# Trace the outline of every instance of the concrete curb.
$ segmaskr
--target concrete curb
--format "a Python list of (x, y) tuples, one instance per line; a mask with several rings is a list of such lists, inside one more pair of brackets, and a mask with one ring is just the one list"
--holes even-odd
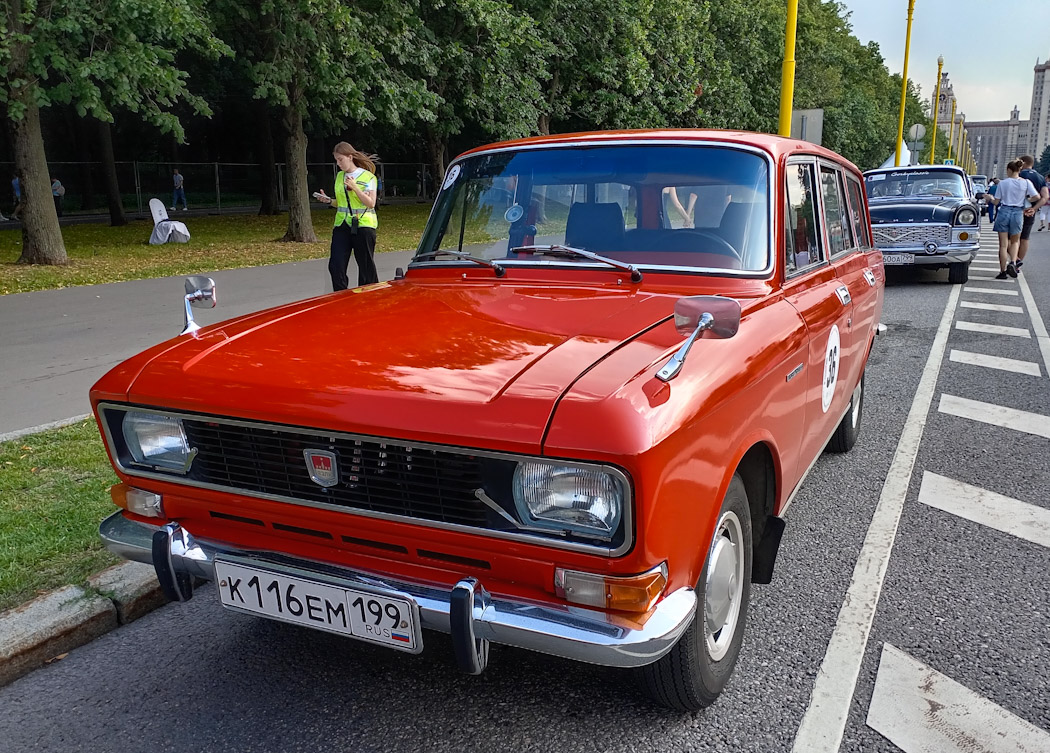
[(0, 614), (0, 688), (61, 655), (145, 614), (166, 603), (151, 565), (134, 562), (124, 562), (92, 576), (87, 582), (86, 587), (68, 586), (55, 590), (21, 606)]

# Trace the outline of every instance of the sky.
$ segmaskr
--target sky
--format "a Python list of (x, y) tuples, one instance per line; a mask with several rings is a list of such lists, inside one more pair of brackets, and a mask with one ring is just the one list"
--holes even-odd
[[(967, 121), (1007, 120), (1015, 104), (1019, 108), (1021, 120), (1028, 120), (1031, 103), (1034, 64), (1050, 59), (1050, 0), (915, 0), (912, 28), (908, 77), (920, 86), (923, 99), (932, 99), (936, 83), (938, 54), (944, 57), (944, 72), (948, 73), (958, 102), (958, 111), (966, 114)], [(839, 0), (851, 12), (850, 21), (854, 34), (862, 43), (877, 42), (888, 69), (899, 74), (903, 67), (907, 20), (908, 0)]]

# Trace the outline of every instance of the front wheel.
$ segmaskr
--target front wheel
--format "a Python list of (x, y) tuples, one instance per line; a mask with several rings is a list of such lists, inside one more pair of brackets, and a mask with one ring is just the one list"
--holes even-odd
[(968, 281), (969, 263), (953, 263), (948, 265), (948, 282), (951, 284), (964, 284)]
[(698, 606), (692, 622), (672, 650), (656, 662), (638, 669), (642, 690), (656, 703), (675, 710), (695, 712), (712, 704), (724, 689), (735, 667), (742, 642), (750, 593), (753, 553), (751, 516), (746, 490), (739, 475), (734, 475), (723, 502), (714, 534), (709, 546), (704, 568), (696, 588)]

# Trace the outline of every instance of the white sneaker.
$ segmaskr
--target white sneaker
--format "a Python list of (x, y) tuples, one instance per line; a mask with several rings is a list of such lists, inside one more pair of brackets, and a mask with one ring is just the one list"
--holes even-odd
[(184, 206), (182, 210), (183, 211), (188, 211), (188, 207)]
[(171, 211), (175, 211), (176, 209), (176, 207), (175, 206), (171, 206), (170, 209)]

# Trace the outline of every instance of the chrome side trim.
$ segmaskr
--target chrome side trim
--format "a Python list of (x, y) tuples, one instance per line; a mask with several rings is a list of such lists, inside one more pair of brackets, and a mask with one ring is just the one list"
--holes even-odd
[[(641, 625), (617, 624), (608, 614), (594, 609), (490, 596), (484, 592), (479, 581), (471, 578), (473, 597), (469, 616), (474, 639), (522, 648), (587, 663), (624, 668), (643, 666), (657, 661), (671, 649), (691, 623), (697, 607), (696, 593), (690, 588), (682, 588), (660, 600)], [(388, 593), (413, 600), (418, 606), (422, 627), (452, 634), (451, 609), (452, 594), (448, 587), (408, 581), (273, 553), (245, 551), (222, 543), (195, 538), (176, 523), (160, 528), (127, 519), (120, 511), (101, 522), (99, 532), (108, 550), (127, 559), (152, 564), (151, 547), (154, 533), (173, 529), (172, 542), (183, 542), (171, 548), (170, 558), (175, 571), (214, 581), (214, 558), (218, 556), (276, 572), (312, 578), (380, 594)]]
[[(187, 413), (131, 404), (99, 403), (98, 408), (103, 432), (118, 471), (128, 475), (246, 497), (264, 499), (365, 517), (515, 541), (590, 554), (618, 557), (631, 550), (634, 542), (633, 488), (630, 478), (624, 470), (611, 465), (550, 456), (529, 456), (420, 442), (416, 442), (315, 428), (305, 428), (273, 423), (247, 421), (203, 414)], [(602, 545), (567, 541), (528, 533), (506, 532), (387, 513), (383, 513), (224, 486), (124, 465), (120, 460), (106, 417), (107, 410), (122, 411), (141, 410), (160, 415), (208, 421), (227, 425), (269, 429), (307, 435), (321, 435), (342, 439), (384, 443), (395, 446), (514, 461), (530, 459), (559, 462), (606, 472), (619, 480), (624, 490), (624, 510), (623, 514), (624, 542), (614, 550)]]

